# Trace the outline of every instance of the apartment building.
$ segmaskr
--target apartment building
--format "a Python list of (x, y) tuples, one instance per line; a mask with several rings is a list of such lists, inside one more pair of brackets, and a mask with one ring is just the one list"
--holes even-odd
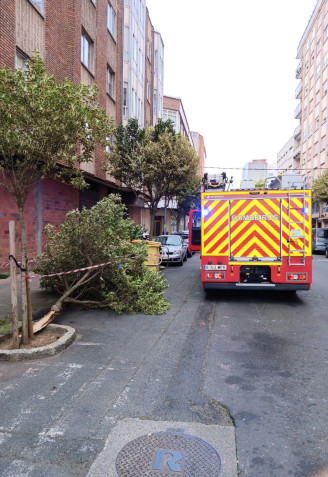
[[(318, 177), (328, 167), (327, 146), (327, 116), (328, 96), (327, 92), (328, 70), (328, 0), (318, 0), (315, 6), (306, 28), (298, 45), (297, 54), (299, 61), (296, 71), (296, 77), (299, 81), (296, 90), (296, 98), (300, 100), (295, 110), (295, 116), (300, 122), (294, 132), (295, 145), (293, 157), (299, 164), (300, 171), (306, 182), (307, 186), (311, 187), (312, 181)], [(316, 217), (318, 227), (328, 225), (328, 214), (321, 208)]]
[(299, 172), (299, 160), (294, 158), (295, 151), (299, 146), (298, 142), (295, 139), (293, 135), (277, 154), (277, 163), (276, 167), (279, 173), (291, 171), (295, 173)]
[[(131, 117), (137, 117), (141, 127), (154, 123), (154, 91), (155, 45), (159, 45), (158, 61), (162, 83), (157, 82), (157, 89), (162, 97), (163, 47), (159, 32), (155, 35), (144, 0), (49, 0), (1, 0), (0, 5), (0, 68), (24, 68), (28, 59), (33, 55), (33, 50), (37, 50), (45, 63), (47, 71), (60, 81), (66, 78), (89, 85), (96, 84), (99, 90), (98, 102), (108, 115), (113, 117), (117, 126)], [(50, 180), (40, 182), (31, 193), (27, 202), (26, 213), (29, 254), (34, 256), (42, 251), (43, 243), (42, 231), (45, 223), (60, 224), (69, 210), (83, 206), (89, 207), (112, 192), (119, 192), (136, 222), (145, 222), (141, 211), (143, 204), (136, 202), (134, 194), (112, 178), (103, 169), (103, 152), (95, 148), (93, 161), (80, 165), (91, 188), (81, 192), (67, 185)], [(15, 203), (5, 190), (0, 188), (1, 214), (0, 219), (0, 264), (6, 261), (8, 256), (8, 222), (13, 219), (18, 220)], [(145, 101), (146, 80), (150, 84), (149, 95)], [(156, 110), (156, 115), (163, 110), (160, 104)], [(147, 46), (147, 63), (144, 58)]]
[(201, 179), (204, 175), (204, 169), (206, 160), (207, 158), (204, 137), (197, 132), (192, 131), (191, 134), (195, 150), (199, 157), (199, 162), (198, 174)]
[(168, 96), (164, 96), (163, 101), (163, 120), (165, 121), (169, 119), (172, 121), (174, 128), (175, 132), (187, 137), (191, 145), (194, 146), (192, 136), (182, 102), (181, 98), (177, 98)]
[(264, 181), (268, 175), (268, 166), (267, 159), (255, 159), (250, 162), (247, 162), (244, 167), (242, 173), (242, 181), (254, 181), (255, 183), (259, 181)]

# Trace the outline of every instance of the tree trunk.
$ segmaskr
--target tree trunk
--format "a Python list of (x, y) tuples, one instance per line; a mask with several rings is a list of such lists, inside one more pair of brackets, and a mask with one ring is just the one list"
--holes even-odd
[[(29, 338), (33, 338), (33, 331), (32, 314), (30, 292), (29, 281), (25, 278), (21, 280), (22, 290), (22, 344), (28, 344)], [(23, 276), (28, 276), (27, 251), (27, 247), (26, 230), (24, 212), (24, 204), (18, 204), (20, 225), (21, 251), (21, 265), (23, 270)]]
[(158, 209), (157, 208), (157, 204), (155, 205), (153, 204), (149, 204), (150, 218), (150, 227), (149, 236), (149, 240), (152, 240), (154, 235), (154, 229), (155, 219), (155, 215)]
[[(11, 256), (10, 261), (10, 271), (11, 289), (12, 311), (12, 345), (13, 349), (19, 349), (19, 335), (18, 316), (17, 293), (17, 277), (16, 264)], [(9, 225), (10, 251), (10, 254), (15, 257), (16, 253), (15, 240), (15, 222), (10, 220)]]

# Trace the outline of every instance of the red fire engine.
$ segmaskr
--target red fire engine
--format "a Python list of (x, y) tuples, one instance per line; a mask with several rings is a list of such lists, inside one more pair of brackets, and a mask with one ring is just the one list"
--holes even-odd
[(242, 289), (309, 290), (312, 282), (311, 205), (311, 191), (305, 188), (292, 176), (284, 175), (277, 179), (278, 188), (244, 189), (227, 191), (221, 190), (204, 190), (201, 195), (201, 210), (190, 211), (189, 230), (189, 246), (191, 251), (201, 251), (201, 281), (205, 290), (218, 289)]

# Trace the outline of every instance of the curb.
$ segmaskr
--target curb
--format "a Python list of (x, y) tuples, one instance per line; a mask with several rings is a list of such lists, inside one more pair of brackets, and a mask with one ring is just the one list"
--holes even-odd
[(46, 325), (55, 331), (57, 330), (60, 332), (66, 331), (57, 341), (50, 344), (41, 347), (28, 349), (0, 350), (0, 361), (10, 361), (15, 362), (25, 360), (29, 360), (46, 357), (53, 356), (58, 353), (64, 350), (75, 340), (76, 336), (76, 331), (73, 327), (68, 326), (53, 324)]

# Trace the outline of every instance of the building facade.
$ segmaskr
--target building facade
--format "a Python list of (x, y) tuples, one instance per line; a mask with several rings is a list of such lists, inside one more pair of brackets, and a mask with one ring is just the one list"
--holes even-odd
[(182, 102), (181, 98), (177, 98), (168, 96), (164, 96), (163, 101), (163, 121), (171, 120), (173, 124), (175, 132), (179, 133), (187, 138), (192, 146), (194, 146), (192, 136)]
[[(296, 141), (293, 157), (298, 162), (301, 173), (308, 187), (312, 186), (312, 181), (322, 174), (328, 167), (327, 146), (327, 137), (328, 133), (327, 118), (328, 96), (327, 92), (328, 78), (328, 0), (317, 0), (317, 2), (298, 46), (297, 55), (299, 62), (296, 71), (296, 77), (299, 81), (296, 90), (296, 98), (300, 100), (295, 110), (295, 118), (299, 120), (299, 124), (293, 133)], [(317, 226), (328, 226), (328, 215), (322, 207), (316, 214)]]
[(250, 162), (246, 163), (243, 169), (242, 176), (242, 181), (253, 181), (256, 183), (259, 181), (264, 181), (268, 175), (268, 166), (267, 159), (255, 159)]
[[(116, 125), (126, 122), (131, 117), (137, 117), (141, 128), (146, 124), (154, 124), (153, 103), (154, 80), (155, 36), (144, 0), (50, 0), (1, 0), (0, 5), (0, 68), (23, 69), (34, 50), (38, 51), (45, 64), (47, 70), (59, 82), (66, 78), (74, 82), (90, 85), (96, 84), (99, 91), (98, 102), (108, 115), (113, 117)], [(51, 180), (40, 182), (30, 194), (26, 206), (27, 237), (30, 257), (42, 252), (44, 224), (51, 223), (56, 226), (63, 221), (69, 210), (85, 206), (90, 207), (110, 193), (120, 193), (136, 223), (145, 223), (147, 211), (143, 210), (143, 205), (136, 202), (133, 194), (103, 170), (104, 158), (102, 150), (95, 147), (93, 161), (80, 165), (90, 186), (86, 191), (79, 191), (69, 186)], [(0, 188), (1, 215), (0, 220), (0, 264), (6, 262), (9, 254), (8, 233), (9, 220), (19, 220), (15, 203), (5, 190)], [(145, 102), (146, 78), (150, 84), (150, 94)], [(157, 87), (163, 97), (162, 78), (161, 83), (157, 82)], [(163, 42), (160, 55), (163, 62)]]
[(279, 173), (291, 171), (295, 173), (299, 172), (299, 161), (294, 158), (294, 151), (299, 145), (293, 135), (289, 140), (277, 154), (277, 163), (276, 167)]

